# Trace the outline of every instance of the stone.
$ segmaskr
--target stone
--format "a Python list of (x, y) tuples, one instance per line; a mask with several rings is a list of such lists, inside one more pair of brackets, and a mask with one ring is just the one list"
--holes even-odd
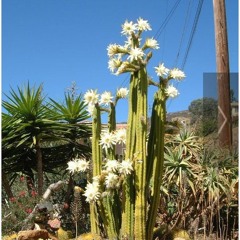
[(20, 240), (36, 240), (41, 239), (48, 240), (46, 239), (58, 240), (57, 238), (49, 234), (47, 230), (43, 229), (39, 229), (41, 230), (34, 230), (20, 231), (18, 234), (18, 235), (17, 239)]

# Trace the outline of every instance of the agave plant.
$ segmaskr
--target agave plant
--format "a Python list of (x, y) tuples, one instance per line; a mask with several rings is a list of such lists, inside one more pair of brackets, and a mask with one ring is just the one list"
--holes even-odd
[(165, 169), (164, 179), (167, 183), (171, 183), (174, 182), (179, 188), (181, 191), (184, 187), (184, 184), (188, 183), (194, 193), (195, 191), (194, 184), (193, 180), (197, 177), (197, 172), (198, 168), (197, 165), (191, 162), (192, 156), (186, 156), (185, 154), (185, 150), (182, 146), (177, 149), (173, 150), (167, 147), (166, 146), (166, 151), (164, 155), (165, 159), (164, 163), (166, 170)]
[(166, 142), (167, 147), (168, 146), (172, 146), (178, 148), (178, 147), (183, 149), (183, 154), (192, 156), (197, 157), (199, 152), (203, 149), (201, 142), (201, 138), (200, 138), (194, 134), (194, 132), (188, 129), (184, 128), (182, 128), (178, 134), (173, 135), (169, 135), (169, 137)]

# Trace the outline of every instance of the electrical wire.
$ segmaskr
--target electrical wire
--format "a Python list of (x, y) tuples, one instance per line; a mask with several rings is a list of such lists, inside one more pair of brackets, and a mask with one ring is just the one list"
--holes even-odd
[(178, 6), (181, 1), (182, 0), (177, 0), (167, 16), (164, 21), (161, 25), (158, 30), (154, 36), (155, 39), (158, 39), (160, 35), (167, 25), (167, 24), (173, 15)]
[(190, 49), (191, 48), (194, 36), (198, 22), (202, 7), (203, 3), (204, 0), (199, 0), (199, 1), (197, 9), (195, 16), (193, 25), (190, 36), (187, 47), (183, 60), (181, 67), (182, 71), (183, 70), (186, 64)]
[(183, 41), (186, 31), (186, 30), (188, 23), (190, 15), (190, 8), (192, 1), (193, 0), (189, 0), (188, 6), (185, 19), (182, 33), (179, 46), (178, 51), (176, 57), (174, 66), (177, 66), (180, 54), (180, 52), (182, 48)]
[[(183, 71), (186, 64), (188, 57), (190, 49), (191, 48), (194, 36), (194, 34), (195, 34), (198, 22), (202, 8), (203, 2), (205, 0), (199, 0), (197, 8), (195, 15), (193, 24), (190, 35), (189, 39), (183, 60), (181, 67), (181, 71), (182, 69)], [(168, 103), (168, 108), (172, 102), (172, 98)], [(177, 58), (179, 57), (177, 54)], [(178, 87), (178, 82), (177, 85)]]

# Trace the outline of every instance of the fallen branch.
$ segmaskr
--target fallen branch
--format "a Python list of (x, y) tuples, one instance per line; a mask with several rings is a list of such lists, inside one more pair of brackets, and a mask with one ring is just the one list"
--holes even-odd
[(28, 229), (27, 225), (37, 214), (40, 207), (39, 206), (43, 205), (49, 199), (53, 192), (60, 190), (65, 182), (63, 181), (59, 181), (56, 183), (54, 183), (50, 185), (49, 186), (43, 195), (39, 203), (37, 204), (36, 205), (33, 210), (23, 222), (23, 225), (22, 230), (26, 230)]

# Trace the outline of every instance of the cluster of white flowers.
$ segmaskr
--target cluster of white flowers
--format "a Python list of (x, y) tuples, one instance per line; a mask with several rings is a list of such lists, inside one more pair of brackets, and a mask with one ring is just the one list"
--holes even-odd
[[(105, 106), (109, 106), (110, 103), (113, 103), (113, 98), (114, 98), (111, 93), (112, 92), (106, 91), (100, 95), (100, 94), (97, 93), (97, 90), (93, 90), (91, 89), (87, 91), (84, 96), (84, 101), (86, 105), (87, 103), (87, 110), (91, 116), (93, 113), (93, 112), (96, 102)], [(118, 99), (123, 98), (127, 98), (127, 97), (129, 90), (126, 88), (121, 88), (117, 90), (116, 97)]]
[[(157, 76), (165, 78), (169, 80), (171, 79), (180, 80), (184, 79), (186, 77), (184, 72), (177, 68), (169, 69), (165, 67), (163, 63), (162, 63), (157, 67), (155, 67), (155, 69)], [(173, 98), (179, 95), (179, 93), (177, 89), (172, 85), (168, 85), (165, 91), (165, 92), (167, 96)]]
[(121, 175), (125, 176), (130, 175), (133, 171), (133, 163), (129, 160), (124, 160), (120, 162), (116, 160), (111, 160), (105, 159), (106, 162), (101, 176), (95, 176), (92, 183), (88, 183), (86, 187), (85, 191), (83, 195), (86, 197), (86, 201), (89, 202), (93, 202), (97, 201), (107, 195), (110, 194), (111, 190), (120, 188), (121, 183)]
[(147, 31), (152, 30), (147, 20), (139, 18), (135, 24), (131, 21), (127, 21), (122, 25), (122, 29), (121, 33), (127, 37), (127, 40), (123, 46), (116, 44), (110, 44), (107, 48), (108, 55), (110, 59), (108, 63), (108, 67), (113, 74), (118, 75), (125, 72), (129, 72), (136, 71), (138, 63), (144, 64), (144, 58), (146, 55), (143, 50), (150, 49), (157, 49), (160, 47), (156, 39), (150, 38), (146, 39), (145, 43), (141, 47), (140, 44), (141, 41), (140, 36), (143, 31)]
[(145, 20), (141, 18), (139, 18), (135, 24), (131, 21), (130, 22), (126, 20), (124, 24), (122, 26), (122, 32), (120, 32), (124, 35), (130, 35), (134, 33), (138, 30), (139, 31), (143, 31), (152, 30), (147, 20)]
[(105, 170), (107, 173), (104, 184), (108, 190), (111, 189), (115, 189), (120, 187), (120, 176), (117, 174), (123, 175), (125, 176), (130, 175), (133, 170), (133, 166), (131, 161), (130, 163), (130, 160), (124, 160), (120, 162), (119, 162), (116, 160), (107, 160), (106, 164), (105, 165)]
[(80, 172), (84, 172), (88, 170), (89, 168), (89, 162), (84, 159), (75, 159), (73, 160), (68, 162), (68, 166), (67, 170), (71, 171), (69, 172), (71, 173)]
[(157, 67), (155, 67), (155, 69), (157, 76), (162, 77), (168, 77), (170, 79), (181, 80), (185, 78), (186, 77), (184, 73), (184, 72), (177, 68), (169, 69), (165, 67), (163, 63), (162, 63)]
[(133, 166), (131, 161), (130, 163), (130, 160), (124, 160), (120, 162), (116, 160), (110, 160), (106, 159), (105, 158), (106, 162), (104, 166), (104, 170), (107, 174), (105, 178), (104, 185), (105, 185), (107, 190), (114, 189), (116, 189), (120, 187), (120, 177), (121, 175), (125, 176), (130, 175), (133, 170)]
[(102, 130), (100, 138), (100, 145), (102, 145), (102, 147), (107, 153), (107, 150), (113, 148), (113, 145), (116, 145), (117, 142), (119, 144), (124, 143), (125, 145), (126, 141), (126, 129), (122, 128), (115, 131), (111, 132), (110, 132), (107, 130)]
[(107, 161), (104, 167), (107, 172), (110, 173), (108, 172), (123, 174), (125, 176), (131, 174), (131, 173), (133, 170), (133, 164), (128, 158), (127, 160), (123, 160), (120, 162), (116, 160), (107, 160)]

